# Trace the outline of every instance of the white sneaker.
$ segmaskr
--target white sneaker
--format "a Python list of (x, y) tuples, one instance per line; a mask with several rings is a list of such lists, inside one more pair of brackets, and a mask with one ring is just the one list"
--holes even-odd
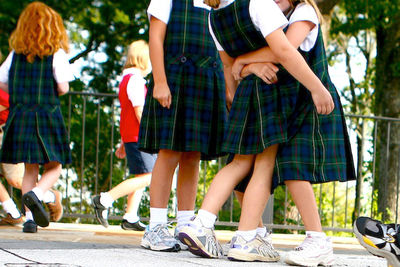
[(222, 248), (217, 240), (214, 232), (212, 228), (208, 228), (204, 227), (202, 223), (197, 216), (194, 220), (190, 221), (188, 225), (183, 227), (180, 229), (179, 236), (180, 241), (187, 245), (191, 253), (198, 256), (209, 258), (220, 258), (223, 254)]
[(296, 247), (294, 250), (287, 253), (284, 259), (284, 262), (291, 265), (308, 266), (316, 266), (321, 265), (326, 266), (330, 266), (334, 264), (333, 249), (331, 239), (328, 237), (313, 237), (308, 234), (305, 239), (300, 246)]
[[(177, 227), (176, 227), (174, 231), (174, 237), (177, 241), (177, 242), (179, 245), (182, 251), (183, 250), (189, 250), (188, 246), (183, 243), (179, 240), (179, 232), (180, 232)], [(181, 226), (180, 229), (182, 228)]]
[(166, 224), (160, 224), (156, 226), (151, 230), (149, 230), (149, 226), (147, 226), (143, 237), (141, 241), (141, 246), (145, 248), (157, 251), (177, 252), (181, 249), (175, 238), (170, 233)]
[(260, 236), (256, 235), (254, 239), (247, 241), (240, 236), (234, 236), (230, 242), (231, 246), (228, 253), (228, 259), (232, 260), (247, 261), (253, 261), (274, 262), (279, 261), (280, 257), (278, 252), (275, 250), (271, 244)]
[[(226, 243), (221, 245), (223, 250), (223, 255), (226, 256), (227, 256), (229, 251), (231, 247), (231, 244), (232, 240), (231, 240)], [(269, 243), (272, 248), (274, 249), (272, 242), (271, 233), (272, 232), (267, 232), (264, 237), (259, 236), (266, 242)]]

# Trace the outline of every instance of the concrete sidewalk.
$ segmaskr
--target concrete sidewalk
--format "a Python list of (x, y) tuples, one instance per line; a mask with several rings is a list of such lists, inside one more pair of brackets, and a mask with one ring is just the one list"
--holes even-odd
[[(0, 228), (0, 266), (120, 266), (158, 267), (215, 266), (287, 266), (283, 262), (273, 263), (256, 263), (234, 262), (224, 259), (203, 259), (186, 252), (170, 253), (149, 251), (140, 247), (140, 242), (143, 232), (125, 231), (118, 226), (111, 226), (106, 229), (99, 225), (51, 223), (49, 227), (40, 230), (35, 234), (22, 233), (21, 226)], [(336, 258), (335, 266), (380, 267), (386, 267), (386, 260), (370, 255), (360, 246), (355, 238), (341, 238), (333, 237), (334, 247)], [(283, 254), (303, 241), (304, 235), (297, 235), (272, 234), (273, 245)], [(231, 239), (233, 232), (229, 231), (216, 231), (217, 237), (223, 244)]]

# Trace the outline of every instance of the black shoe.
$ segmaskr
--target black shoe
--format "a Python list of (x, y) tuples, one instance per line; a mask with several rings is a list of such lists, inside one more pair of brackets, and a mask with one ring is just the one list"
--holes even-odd
[[(92, 198), (92, 204), (94, 208), (96, 217), (99, 223), (103, 225), (103, 226), (107, 228), (109, 226), (108, 221), (108, 209), (101, 204), (100, 200), (100, 196), (96, 196)], [(107, 211), (107, 215), (102, 213), (105, 211)]]
[(139, 219), (137, 222), (131, 223), (128, 221), (124, 219), (121, 224), (121, 228), (125, 230), (143, 231), (144, 231), (146, 227)]
[(25, 233), (36, 233), (37, 231), (37, 225), (34, 221), (30, 220), (26, 221), (23, 225), (23, 230), (21, 230)]
[(358, 217), (354, 223), (353, 231), (361, 245), (367, 249), (373, 255), (386, 258), (389, 266), (400, 266), (400, 234), (397, 228), (400, 227), (399, 225), (391, 224), (383, 224), (382, 222), (366, 217)]
[(49, 216), (47, 212), (45, 210), (43, 206), (41, 201), (39, 201), (39, 200), (33, 191), (29, 191), (28, 193), (24, 194), (22, 198), (23, 202), (24, 205), (28, 207), (31, 212), (32, 212), (33, 218), (36, 224), (42, 227), (47, 227), (49, 224)]

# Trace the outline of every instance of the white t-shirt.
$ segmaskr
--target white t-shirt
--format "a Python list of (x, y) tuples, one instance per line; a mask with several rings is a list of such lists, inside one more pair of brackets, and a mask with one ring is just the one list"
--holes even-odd
[(140, 70), (136, 68), (133, 67), (131, 68), (124, 69), (122, 75), (124, 76), (129, 74), (133, 74), (132, 75), (127, 85), (127, 93), (128, 97), (131, 102), (133, 107), (142, 106), (144, 106), (145, 98), (145, 92), (144, 88), (146, 83), (146, 80), (144, 79)]
[[(172, 7), (173, 3), (173, 0), (151, 0), (151, 1), (148, 7), (147, 12), (149, 19), (152, 16), (162, 21), (166, 24), (168, 24)], [(193, 0), (193, 5), (194, 7), (203, 8), (208, 10), (212, 9), (210, 7), (204, 4), (202, 0)]]
[(311, 50), (314, 46), (316, 42), (318, 35), (318, 28), (319, 22), (317, 14), (312, 6), (304, 3), (300, 3), (296, 8), (289, 19), (289, 25), (295, 22), (302, 21), (309, 21), (316, 25), (309, 33), (306, 38), (302, 43), (300, 47), (301, 50), (306, 52)]
[[(289, 23), (276, 3), (272, 0), (250, 0), (249, 5), (249, 11), (251, 19), (256, 29), (260, 31), (264, 37), (264, 38), (274, 31), (284, 27)], [(213, 31), (211, 27), (211, 23), (209, 23), (209, 29), (218, 51), (222, 51), (224, 50), (217, 40)], [(233, 0), (222, 0), (220, 5), (218, 9), (221, 9), (229, 5), (235, 1)]]
[[(68, 58), (66, 53), (63, 49), (59, 49), (53, 56), (53, 71), (54, 77), (57, 83), (69, 82), (75, 79), (71, 65), (69, 63)], [(0, 67), (0, 82), (8, 84), (9, 71), (11, 67), (13, 55), (14, 55), (14, 51), (12, 51)]]

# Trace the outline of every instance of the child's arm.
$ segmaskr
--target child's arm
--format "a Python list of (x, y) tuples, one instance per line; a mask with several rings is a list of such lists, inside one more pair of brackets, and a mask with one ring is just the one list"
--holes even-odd
[(134, 109), (135, 114), (138, 121), (140, 123), (142, 115), (143, 110), (143, 106), (135, 106)]
[(311, 92), (314, 104), (315, 104), (318, 113), (323, 114), (328, 114), (334, 109), (334, 104), (331, 95), (318, 78), (311, 70), (302, 56), (291, 44), (285, 36), (284, 32), (280, 29), (274, 31), (265, 37), (278, 62), (283, 65), (288, 72), (301, 83)]
[[(245, 54), (237, 57), (232, 68), (233, 74), (236, 80), (245, 77), (251, 73), (249, 70), (244, 69), (246, 64), (266, 62), (278, 63), (276, 56), (271, 51), (270, 47), (265, 47)], [(310, 32), (316, 25), (309, 21), (298, 21), (291, 24), (288, 29), (286, 33), (286, 37), (293, 46), (298, 49)]]
[(153, 96), (163, 107), (169, 108), (172, 100), (170, 90), (168, 85), (166, 76), (165, 72), (164, 59), (164, 51), (163, 49), (167, 25), (162, 21), (151, 15), (150, 21), (149, 38), (149, 44), (150, 56), (154, 81)]
[(69, 82), (63, 82), (61, 83), (57, 83), (57, 89), (58, 93), (60, 96), (65, 94), (68, 93), (69, 89)]
[(1, 112), (8, 109), (7, 107), (0, 104), (0, 112)]
[(225, 79), (226, 101), (228, 110), (230, 110), (231, 104), (232, 104), (235, 93), (238, 83), (238, 81), (234, 79), (233, 75), (232, 74), (232, 67), (234, 60), (235, 59), (231, 57), (224, 51), (219, 51), (220, 57), (223, 64), (224, 77)]
[(7, 93), (8, 93), (8, 84), (0, 82), (0, 89)]

